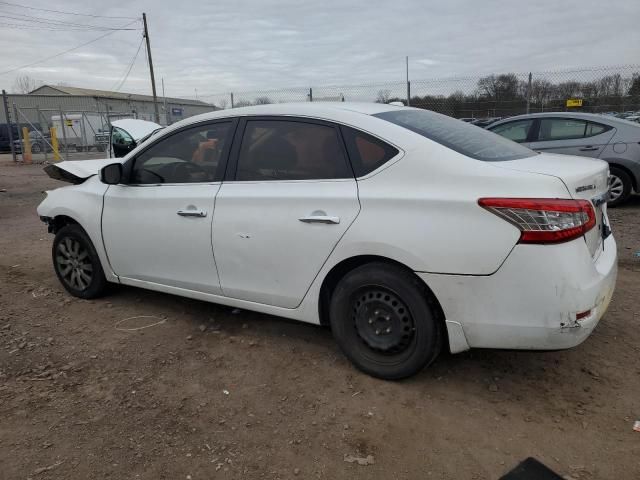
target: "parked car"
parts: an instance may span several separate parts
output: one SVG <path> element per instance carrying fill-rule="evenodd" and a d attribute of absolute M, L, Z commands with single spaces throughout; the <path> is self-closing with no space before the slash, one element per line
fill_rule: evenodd
<path fill-rule="evenodd" d="M 470 122 L 474 125 L 481 127 L 486 127 L 501 119 L 501 117 L 487 117 L 489 118 L 485 118 L 475 119 Z"/>
<path fill-rule="evenodd" d="M 45 167 L 50 176 L 76 184 L 48 192 L 37 212 L 54 235 L 52 250 L 53 267 L 63 286 L 74 296 L 91 299 L 104 293 L 110 281 L 329 326 L 347 357 L 362 371 L 388 380 L 410 376 L 432 362 L 444 348 L 454 353 L 472 348 L 557 349 L 573 347 L 588 337 L 608 307 L 616 280 L 616 245 L 609 228 L 606 207 L 608 165 L 602 161 L 535 152 L 485 130 L 430 111 L 381 104 L 313 103 L 252 106 L 208 113 L 178 122 L 144 141 L 122 158 L 63 162 Z"/>
<path fill-rule="evenodd" d="M 49 132 L 42 133 L 36 130 L 29 131 L 29 137 L 31 148 L 31 152 L 35 154 L 45 152 L 43 151 L 51 152 L 52 150 L 51 137 Z M 24 140 L 16 139 L 18 140 L 14 140 L 14 146 L 16 153 L 22 153 Z"/>
<path fill-rule="evenodd" d="M 156 123 L 138 119 L 121 119 L 112 122 L 108 140 L 109 148 L 108 153 L 110 158 L 116 158 L 123 157 L 132 150 L 139 144 L 163 128 L 162 126 Z M 102 137 L 99 141 L 102 142 Z"/>
<path fill-rule="evenodd" d="M 626 202 L 633 191 L 639 192 L 640 180 L 640 125 L 635 123 L 608 116 L 585 113 L 547 112 L 513 117 L 495 123 L 486 128 L 494 132 L 539 152 L 551 152 L 570 155 L 599 158 L 608 162 L 610 166 L 610 194 L 609 205 L 614 207 Z"/>
<path fill-rule="evenodd" d="M 11 143 L 9 137 L 9 128 L 7 123 L 2 123 L 4 124 L 0 124 L 0 152 L 7 152 L 11 151 Z M 12 140 L 19 139 L 18 126 L 17 124 L 11 124 L 11 136 Z M 21 130 L 23 127 L 40 129 L 40 124 L 38 123 L 30 124 L 25 123 L 18 125 Z"/>

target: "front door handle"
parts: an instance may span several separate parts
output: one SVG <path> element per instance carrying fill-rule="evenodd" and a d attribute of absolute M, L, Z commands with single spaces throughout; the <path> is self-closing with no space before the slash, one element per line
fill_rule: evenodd
<path fill-rule="evenodd" d="M 313 223 L 334 224 L 340 224 L 340 219 L 339 217 L 323 215 L 316 215 L 312 214 L 312 215 L 301 217 L 298 220 L 305 223 Z"/>
<path fill-rule="evenodd" d="M 202 210 L 193 210 L 187 209 L 189 210 L 179 210 L 175 213 L 180 216 L 189 217 L 197 217 L 201 218 L 207 216 L 207 212 Z"/>
<path fill-rule="evenodd" d="M 599 147 L 595 146 L 588 146 L 581 148 L 578 150 L 583 151 L 595 151 L 599 149 Z"/>

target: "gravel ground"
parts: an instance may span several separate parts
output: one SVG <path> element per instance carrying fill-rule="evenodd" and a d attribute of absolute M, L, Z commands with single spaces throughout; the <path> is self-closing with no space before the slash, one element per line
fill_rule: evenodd
<path fill-rule="evenodd" d="M 633 421 L 640 419 L 640 257 L 640 196 L 625 207 L 610 211 L 614 234 L 619 242 L 620 266 L 617 290 L 609 311 L 593 334 L 582 346 L 562 352 L 524 352 L 481 350 L 442 356 L 432 367 L 412 379 L 392 384 L 357 373 L 341 354 L 327 329 L 144 290 L 120 287 L 101 300 L 85 301 L 68 296 L 56 280 L 50 261 L 51 237 L 36 216 L 35 207 L 43 197 L 42 191 L 63 185 L 46 177 L 39 166 L 15 166 L 2 157 L 0 171 L 0 479 L 97 479 L 374 478 L 495 479 L 530 455 L 569 479 L 640 479 L 640 433 L 632 431 Z M 159 324 L 137 331 L 122 330 L 148 322 Z M 143 314 L 153 317 L 120 321 Z"/>

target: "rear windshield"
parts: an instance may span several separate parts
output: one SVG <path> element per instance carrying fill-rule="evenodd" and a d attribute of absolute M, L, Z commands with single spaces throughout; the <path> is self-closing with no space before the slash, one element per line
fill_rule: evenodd
<path fill-rule="evenodd" d="M 502 161 L 518 159 L 533 156 L 535 152 L 512 141 L 477 126 L 440 114 L 431 111 L 418 109 L 403 109 L 395 111 L 389 111 L 373 115 L 408 129 L 466 156 L 483 161 Z"/>

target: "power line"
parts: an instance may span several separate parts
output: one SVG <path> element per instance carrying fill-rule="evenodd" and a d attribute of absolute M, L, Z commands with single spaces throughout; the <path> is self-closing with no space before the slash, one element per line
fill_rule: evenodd
<path fill-rule="evenodd" d="M 134 19 L 134 17 L 114 16 L 101 15 L 89 14 L 83 14 L 74 12 L 70 12 L 55 10 L 33 7 L 18 4 L 2 1 L 0 1 L 0 4 L 28 9 L 31 10 L 36 10 L 67 15 L 80 16 L 96 18 L 126 19 Z"/>
<path fill-rule="evenodd" d="M 44 25 L 34 25 L 22 24 L 8 23 L 2 22 L 0 25 L 10 28 L 20 30 L 39 30 L 59 32 L 68 32 L 73 31 L 82 32 L 103 31 L 107 30 L 114 31 L 119 31 L 124 30 L 128 31 L 135 30 L 140 30 L 138 29 L 129 28 L 125 29 L 85 29 L 77 28 L 73 27 L 61 28 L 52 27 Z"/>
<path fill-rule="evenodd" d="M 70 52 L 78 49 L 102 39 L 116 32 L 114 31 L 110 31 L 98 37 L 69 49 L 51 56 L 17 67 L 4 71 L 0 72 L 0 76 L 6 74 L 26 68 L 58 57 Z M 131 22 L 128 24 L 122 26 L 126 27 L 130 25 L 135 22 Z M 138 22 L 138 19 L 134 20 Z"/>
<path fill-rule="evenodd" d="M 112 87 L 112 90 L 117 92 L 118 91 L 122 88 L 128 78 L 129 75 L 132 69 L 137 58 L 141 48 L 144 41 L 144 37 L 141 37 L 141 40 L 138 47 L 136 52 L 131 61 L 125 74 L 123 79 L 117 83 L 117 87 Z"/>
<path fill-rule="evenodd" d="M 69 26 L 70 27 L 74 27 L 86 29 L 118 30 L 121 28 L 101 25 L 84 24 L 59 20 L 26 15 L 12 12 L 0 12 L 0 17 L 25 22 L 34 22 L 40 24 L 63 27 Z M 29 25 L 28 23 L 24 25 Z"/>
<path fill-rule="evenodd" d="M 88 26 L 77 26 L 44 22 L 38 22 L 32 23 L 23 19 L 4 15 L 0 15 L 0 19 L 5 19 L 9 20 L 8 24 L 18 27 L 23 27 L 29 29 L 58 30 L 56 31 L 119 31 L 124 30 L 128 31 L 133 30 L 139 30 L 139 28 L 118 28 L 110 27 Z M 27 23 L 12 23 L 16 21 Z"/>

